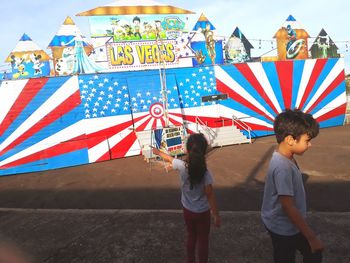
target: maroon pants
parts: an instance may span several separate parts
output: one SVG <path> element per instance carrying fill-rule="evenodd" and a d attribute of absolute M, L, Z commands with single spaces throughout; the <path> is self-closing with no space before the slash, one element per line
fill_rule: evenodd
<path fill-rule="evenodd" d="M 187 249 L 187 263 L 196 263 L 195 258 L 196 246 L 198 251 L 198 257 L 199 263 L 207 263 L 208 261 L 209 234 L 210 230 L 210 210 L 200 213 L 196 213 L 192 212 L 185 208 L 183 208 L 184 214 L 184 219 L 186 224 L 187 234 L 186 251 Z"/>

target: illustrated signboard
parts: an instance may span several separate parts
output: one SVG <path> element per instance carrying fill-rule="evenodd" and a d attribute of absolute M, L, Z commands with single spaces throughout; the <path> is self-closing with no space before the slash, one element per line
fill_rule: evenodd
<path fill-rule="evenodd" d="M 184 126 L 177 126 L 175 127 L 167 127 L 160 129 L 156 129 L 153 134 L 154 138 L 154 146 L 167 153 L 173 156 L 176 156 L 181 155 L 185 153 L 185 131 L 183 127 Z"/>
<path fill-rule="evenodd" d="M 114 2 L 109 5 L 100 7 L 84 12 L 77 14 L 80 16 L 88 16 L 91 30 L 91 41 L 95 48 L 93 56 L 96 62 L 110 70 L 126 71 L 159 68 L 160 64 L 167 67 L 182 67 L 191 66 L 191 58 L 186 58 L 180 55 L 185 46 L 180 41 L 182 35 L 188 32 L 188 18 L 193 12 L 183 9 L 148 0 L 140 1 L 133 0 L 129 1 L 120 0 Z"/>
<path fill-rule="evenodd" d="M 49 76 L 50 72 L 50 66 L 49 62 L 50 58 L 47 53 L 40 48 L 27 34 L 23 34 L 16 46 L 6 59 L 6 62 L 11 62 L 12 74 L 12 78 L 15 79 L 32 78 L 38 77 Z"/>
<path fill-rule="evenodd" d="M 293 16 L 290 15 L 283 24 L 281 28 L 276 32 L 275 36 L 277 43 L 278 60 L 295 59 L 308 59 L 308 40 L 309 36 L 302 25 L 298 22 L 296 20 Z"/>
<path fill-rule="evenodd" d="M 83 36 L 79 28 L 78 28 L 70 17 L 67 17 L 62 25 L 59 30 L 53 38 L 48 46 L 52 50 L 53 58 L 53 62 L 55 74 L 60 76 L 65 75 L 70 75 L 80 73 L 91 73 L 100 72 L 104 70 L 103 68 L 95 64 L 95 62 L 93 58 L 89 56 L 93 50 L 92 45 L 88 41 L 85 36 Z"/>
<path fill-rule="evenodd" d="M 340 56 L 337 52 L 338 48 L 333 41 L 329 36 L 324 29 L 322 29 L 316 38 L 313 44 L 310 49 L 312 58 L 335 58 Z"/>

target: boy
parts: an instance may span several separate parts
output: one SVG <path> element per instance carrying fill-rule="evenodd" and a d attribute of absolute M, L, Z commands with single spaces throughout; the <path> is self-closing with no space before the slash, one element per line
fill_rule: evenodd
<path fill-rule="evenodd" d="M 319 125 L 312 115 L 304 113 L 299 110 L 293 110 L 287 109 L 276 117 L 274 124 L 274 130 L 278 145 L 277 149 L 274 153 L 270 162 L 266 179 L 261 214 L 263 222 L 271 237 L 273 246 L 275 263 L 294 263 L 296 250 L 300 251 L 304 258 L 303 263 L 314 263 L 322 262 L 322 251 L 324 247 L 322 243 L 316 236 L 305 221 L 306 213 L 306 201 L 303 183 L 302 174 L 294 158 L 294 154 L 301 155 L 311 146 L 310 140 L 317 136 L 319 131 Z"/>

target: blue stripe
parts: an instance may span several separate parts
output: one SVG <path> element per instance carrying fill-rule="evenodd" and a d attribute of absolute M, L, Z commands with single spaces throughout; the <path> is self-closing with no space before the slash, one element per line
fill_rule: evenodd
<path fill-rule="evenodd" d="M 44 159 L 11 168 L 7 169 L 0 169 L 0 176 L 15 174 L 33 172 L 43 171 L 47 170 L 79 165 L 85 164 L 89 162 L 87 148 L 75 151 L 65 154 L 47 159 Z"/>
<path fill-rule="evenodd" d="M 81 106 L 75 108 L 71 111 L 42 129 L 38 132 L 30 137 L 14 148 L 4 154 L 0 156 L 0 160 L 4 160 L 9 157 L 32 146 L 41 141 L 74 124 L 83 119 L 83 115 L 82 111 Z"/>
<path fill-rule="evenodd" d="M 344 125 L 345 115 L 346 114 L 342 114 L 342 115 L 337 116 L 333 118 L 320 122 L 320 128 L 323 128 L 337 126 L 342 126 Z"/>
<path fill-rule="evenodd" d="M 246 90 L 248 94 L 249 94 L 259 102 L 265 109 L 268 112 L 274 117 L 275 113 L 271 107 L 267 104 L 265 100 L 256 90 L 249 82 L 245 77 L 236 67 L 228 66 L 226 66 L 220 67 L 225 70 L 242 88 Z M 240 94 L 239 94 L 239 95 L 243 96 Z"/>
<path fill-rule="evenodd" d="M 262 65 L 264 69 L 266 75 L 275 94 L 277 100 L 282 110 L 285 109 L 284 101 L 283 98 L 279 81 L 278 75 L 275 64 L 274 62 L 262 62 Z"/>
<path fill-rule="evenodd" d="M 343 93 L 344 93 L 345 87 L 345 82 L 343 82 L 341 83 L 318 104 L 318 105 L 309 113 L 314 114 L 323 108 L 328 104 L 334 100 L 336 98 Z"/>
<path fill-rule="evenodd" d="M 7 138 L 35 112 L 38 108 L 60 88 L 70 77 L 56 77 L 54 78 L 49 78 L 48 82 L 41 89 L 33 99 L 28 103 L 27 107 L 23 109 L 23 110 L 11 124 L 9 127 L 0 138 L 0 142 L 4 141 Z"/>
<path fill-rule="evenodd" d="M 256 118 L 265 122 L 269 124 L 273 124 L 273 122 L 265 117 L 261 115 L 256 112 L 232 99 L 230 99 L 223 101 L 219 101 L 219 103 L 217 103 L 227 107 L 240 112 L 249 116 Z"/>

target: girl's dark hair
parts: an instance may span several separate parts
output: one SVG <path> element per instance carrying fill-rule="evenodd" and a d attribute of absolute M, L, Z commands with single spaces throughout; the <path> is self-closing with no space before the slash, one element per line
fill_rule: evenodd
<path fill-rule="evenodd" d="M 207 151 L 208 143 L 206 139 L 203 134 L 199 133 L 197 134 L 191 134 L 188 139 L 186 144 L 187 154 L 188 152 L 187 159 L 187 165 L 189 177 L 190 184 L 190 188 L 193 189 L 193 186 L 201 182 L 207 169 L 205 157 L 206 151 Z"/>
<path fill-rule="evenodd" d="M 302 134 L 307 134 L 311 139 L 317 136 L 319 132 L 319 126 L 318 122 L 314 119 L 312 115 L 305 113 L 298 109 L 291 110 L 287 108 L 285 111 L 276 116 L 274 123 L 274 130 L 277 142 L 280 143 L 289 135 L 298 140 Z"/>

